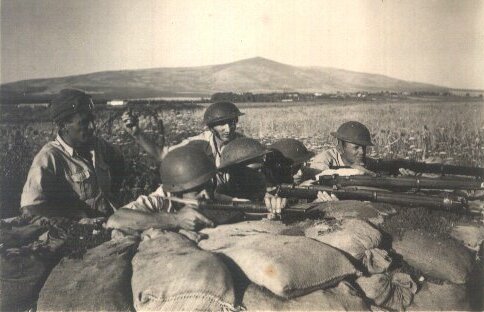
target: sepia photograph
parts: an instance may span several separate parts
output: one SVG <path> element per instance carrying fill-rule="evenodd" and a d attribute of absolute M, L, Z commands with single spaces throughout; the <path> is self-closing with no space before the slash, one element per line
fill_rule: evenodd
<path fill-rule="evenodd" d="M 0 311 L 484 311 L 484 0 L 0 0 Z"/>

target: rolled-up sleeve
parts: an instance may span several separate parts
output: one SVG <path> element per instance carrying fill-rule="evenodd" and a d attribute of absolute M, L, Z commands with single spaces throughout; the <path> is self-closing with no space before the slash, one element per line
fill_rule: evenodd
<path fill-rule="evenodd" d="M 171 205 L 170 201 L 164 198 L 164 194 L 160 186 L 156 191 L 149 195 L 143 195 L 139 196 L 136 200 L 129 203 L 121 208 L 131 209 L 144 212 L 160 212 L 164 210 L 169 210 Z"/>
<path fill-rule="evenodd" d="M 49 157 L 44 154 L 38 154 L 35 158 L 29 171 L 25 185 L 24 185 L 21 197 L 21 207 L 23 207 L 42 204 L 47 202 L 50 197 L 50 194 L 56 191 L 55 185 L 56 183 L 56 179 L 53 167 L 49 162 Z"/>
<path fill-rule="evenodd" d="M 324 152 L 318 154 L 310 160 L 310 168 L 322 171 L 329 169 L 332 164 L 333 158 L 330 152 L 331 151 L 322 151 Z"/>

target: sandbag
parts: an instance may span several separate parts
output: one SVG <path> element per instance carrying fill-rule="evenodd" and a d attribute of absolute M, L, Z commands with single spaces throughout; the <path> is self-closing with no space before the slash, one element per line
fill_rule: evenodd
<path fill-rule="evenodd" d="M 199 232 L 208 236 L 207 238 L 199 242 L 199 247 L 205 250 L 214 251 L 219 249 L 231 247 L 242 237 L 261 234 L 279 234 L 295 236 L 304 236 L 305 229 L 311 226 L 316 221 L 308 220 L 294 223 L 287 225 L 279 221 L 264 219 L 263 220 L 239 222 L 234 224 L 220 225 L 213 228 L 204 228 Z"/>
<path fill-rule="evenodd" d="M 347 276 L 359 273 L 343 253 L 330 246 L 305 237 L 267 234 L 259 234 L 240 237 L 231 247 L 219 249 L 216 251 L 224 254 L 233 260 L 251 281 L 256 284 L 265 287 L 278 296 L 288 298 L 306 294 L 317 288 L 325 288 L 333 286 Z"/>
<path fill-rule="evenodd" d="M 334 201 L 319 203 L 313 209 L 323 213 L 324 218 L 333 218 L 339 220 L 350 218 L 357 218 L 368 221 L 376 225 L 382 224 L 384 220 L 383 216 L 395 213 L 390 210 L 383 208 L 391 206 L 381 206 L 380 209 L 375 208 L 375 204 L 373 203 L 354 200 L 342 200 L 340 201 Z"/>
<path fill-rule="evenodd" d="M 484 226 L 470 225 L 461 225 L 459 226 L 455 226 L 452 230 L 450 235 L 457 240 L 463 243 L 467 247 L 473 250 L 478 250 L 479 246 L 484 240 Z"/>
<path fill-rule="evenodd" d="M 343 310 L 350 311 L 359 311 L 368 310 L 369 308 L 363 299 L 358 295 L 357 291 L 346 282 L 342 281 L 335 287 L 324 290 L 316 290 L 306 295 L 290 299 L 286 299 L 276 296 L 266 289 L 251 283 L 244 293 L 242 305 L 249 311 L 261 310 L 266 311 L 339 311 Z"/>
<path fill-rule="evenodd" d="M 401 255 L 406 262 L 420 271 L 425 275 L 459 284 L 466 284 L 474 263 L 473 258 L 469 250 L 460 244 L 449 239 L 445 240 L 436 238 L 429 234 L 417 231 L 409 231 L 403 234 L 402 240 L 394 240 L 392 244 L 394 250 Z"/>
<path fill-rule="evenodd" d="M 368 250 L 365 250 L 365 254 L 362 259 L 364 265 L 370 274 L 374 274 L 383 273 L 387 271 L 391 264 L 392 260 L 387 251 L 377 248 L 373 248 Z"/>
<path fill-rule="evenodd" d="M 408 309 L 412 311 L 418 310 L 425 311 L 460 311 L 464 310 L 467 311 L 471 310 L 470 302 L 466 292 L 466 288 L 465 285 L 458 285 L 450 283 L 445 283 L 441 285 L 435 284 L 425 281 L 421 288 L 414 297 L 414 301 Z"/>
<path fill-rule="evenodd" d="M 39 311 L 117 311 L 133 311 L 130 282 L 131 278 L 131 259 L 137 244 L 137 240 L 131 236 L 119 239 L 108 241 L 92 249 L 88 250 L 82 259 L 75 259 L 63 258 L 57 266 L 53 269 L 40 293 L 37 307 Z"/>
<path fill-rule="evenodd" d="M 133 273 L 132 279 L 133 299 L 136 310 L 177 311 L 199 311 L 232 309 L 235 301 L 234 287 L 230 272 L 220 258 L 213 254 L 199 249 L 194 242 L 179 234 L 157 230 L 149 230 L 144 232 L 138 250 L 132 261 Z"/>
<path fill-rule="evenodd" d="M 323 220 L 306 229 L 305 233 L 306 237 L 312 238 L 332 246 L 349 254 L 357 260 L 362 261 L 370 273 L 382 273 L 391 265 L 391 259 L 384 250 L 376 249 L 379 246 L 382 239 L 382 234 L 367 222 L 359 219 L 343 219 L 340 223 L 331 225 Z"/>
<path fill-rule="evenodd" d="M 34 241 L 44 232 L 48 230 L 44 227 L 39 225 L 33 224 L 29 224 L 22 226 L 13 226 L 9 228 L 0 228 L 0 243 L 4 248 L 19 247 Z"/>
<path fill-rule="evenodd" d="M 38 257 L 30 253 L 25 254 L 5 255 L 0 255 L 0 311 L 24 311 L 29 309 L 35 302 L 38 296 L 40 290 L 47 276 L 50 271 L 51 267 Z"/>
<path fill-rule="evenodd" d="M 389 309 L 396 310 L 403 310 L 411 304 L 414 295 L 417 291 L 417 284 L 413 281 L 409 275 L 399 272 L 391 274 L 376 274 L 369 277 L 361 277 L 356 280 L 356 282 L 360 287 L 368 298 L 373 300 L 376 305 Z"/>

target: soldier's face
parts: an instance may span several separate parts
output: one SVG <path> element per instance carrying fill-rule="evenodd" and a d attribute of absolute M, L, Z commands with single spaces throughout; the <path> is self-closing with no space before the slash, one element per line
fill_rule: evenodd
<path fill-rule="evenodd" d="M 346 162 L 350 164 L 363 165 L 365 164 L 366 154 L 366 146 L 359 145 L 347 142 L 341 142 L 342 156 Z"/>
<path fill-rule="evenodd" d="M 67 136 L 69 141 L 74 147 L 82 147 L 91 144 L 93 140 L 94 136 L 95 127 L 94 120 L 94 115 L 90 112 L 78 112 L 67 122 L 65 124 L 63 130 L 63 134 Z"/>
<path fill-rule="evenodd" d="M 235 133 L 237 122 L 236 118 L 231 120 L 225 121 L 215 124 L 210 127 L 211 130 L 214 134 L 216 136 L 222 141 L 226 143 L 232 140 L 235 136 Z"/>
<path fill-rule="evenodd" d="M 213 198 L 214 190 L 213 183 L 209 182 L 207 182 L 207 183 L 201 186 L 187 192 L 183 193 L 182 197 L 187 199 L 204 200 L 212 199 Z"/>

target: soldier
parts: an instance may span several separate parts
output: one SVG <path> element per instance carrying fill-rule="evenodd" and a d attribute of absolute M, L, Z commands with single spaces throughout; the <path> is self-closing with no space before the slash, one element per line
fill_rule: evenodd
<path fill-rule="evenodd" d="M 128 228 L 134 230 L 144 230 L 150 228 L 156 228 L 168 230 L 179 230 L 196 231 L 204 227 L 214 226 L 214 222 L 194 208 L 169 200 L 170 197 L 199 200 L 204 199 L 219 199 L 214 192 L 213 178 L 217 170 L 212 160 L 195 144 L 190 144 L 174 149 L 168 153 L 161 164 L 160 174 L 164 183 L 153 193 L 148 196 L 141 196 L 136 200 L 126 205 L 113 214 L 108 221 L 107 226 L 111 228 L 123 229 Z M 278 208 L 275 203 L 269 202 L 265 204 L 268 210 L 275 213 Z"/>
<path fill-rule="evenodd" d="M 58 127 L 58 133 L 55 140 L 47 143 L 34 158 L 21 197 L 21 209 L 24 214 L 45 216 L 50 217 L 54 216 L 76 218 L 99 216 L 108 216 L 113 212 L 115 205 L 112 194 L 120 187 L 123 177 L 124 163 L 123 158 L 119 151 L 106 141 L 94 135 L 95 129 L 93 107 L 93 102 L 90 96 L 80 90 L 72 89 L 64 89 L 51 100 L 50 112 L 53 120 Z"/>
<path fill-rule="evenodd" d="M 317 174 L 333 167 L 349 166 L 357 170 L 361 174 L 368 174 L 373 175 L 373 173 L 364 167 L 372 160 L 366 157 L 368 146 L 373 146 L 368 128 L 364 125 L 356 121 L 350 121 L 342 124 L 336 132 L 331 132 L 331 135 L 338 139 L 337 147 L 326 150 L 315 156 L 310 162 L 310 168 L 314 169 Z"/>
<path fill-rule="evenodd" d="M 255 201 L 263 200 L 268 208 L 273 213 L 271 217 L 281 213 L 286 204 L 286 199 L 275 196 L 268 193 L 268 186 L 264 172 L 265 161 L 265 157 L 270 151 L 266 149 L 263 145 L 256 140 L 243 137 L 245 138 L 238 138 L 228 143 L 221 155 L 221 161 L 219 169 L 225 173 L 227 183 L 217 185 L 216 193 L 228 196 Z"/>
<path fill-rule="evenodd" d="M 308 150 L 302 142 L 294 139 L 282 139 L 275 142 L 269 147 L 273 152 L 267 156 L 268 158 L 269 169 L 266 175 L 272 178 L 272 184 L 290 183 L 291 184 L 310 184 L 314 182 L 311 178 L 311 174 L 307 166 L 307 162 L 314 156 L 314 152 Z M 319 191 L 315 202 L 321 202 L 334 201 L 338 200 L 335 195 Z"/>
<path fill-rule="evenodd" d="M 267 156 L 267 160 L 266 162 L 268 169 L 267 175 L 273 184 L 288 183 L 293 183 L 298 184 L 311 178 L 307 174 L 307 162 L 315 155 L 314 152 L 308 150 L 304 144 L 298 140 L 289 138 L 290 139 L 282 139 L 277 141 L 268 147 L 273 152 Z"/>
<path fill-rule="evenodd" d="M 128 112 L 124 113 L 122 117 L 126 129 L 134 138 L 139 145 L 150 155 L 154 157 L 157 161 L 161 162 L 165 155 L 172 149 L 185 145 L 194 140 L 202 141 L 206 142 L 207 146 L 205 150 L 208 155 L 213 161 L 216 166 L 220 165 L 220 159 L 222 151 L 227 143 L 238 137 L 244 136 L 236 131 L 239 116 L 245 115 L 233 103 L 229 102 L 218 102 L 209 106 L 205 111 L 203 120 L 208 129 L 200 134 L 186 139 L 179 144 L 174 146 L 168 147 L 164 145 L 160 146 L 149 140 L 142 132 L 137 123 L 136 119 Z M 217 181 L 221 183 L 225 182 L 222 174 L 217 174 Z"/>
<path fill-rule="evenodd" d="M 109 228 L 140 230 L 145 230 L 149 228 L 156 228 L 168 230 L 177 230 L 182 229 L 192 231 L 209 226 L 214 226 L 214 223 L 198 211 L 189 206 L 185 206 L 171 201 L 167 197 L 176 197 L 188 199 L 213 199 L 213 188 L 212 179 L 216 173 L 216 169 L 212 161 L 198 149 L 193 146 L 189 145 L 175 149 L 168 153 L 161 165 L 160 172 L 164 183 L 154 192 L 148 196 L 143 195 L 121 208 L 109 218 L 107 224 Z"/>

